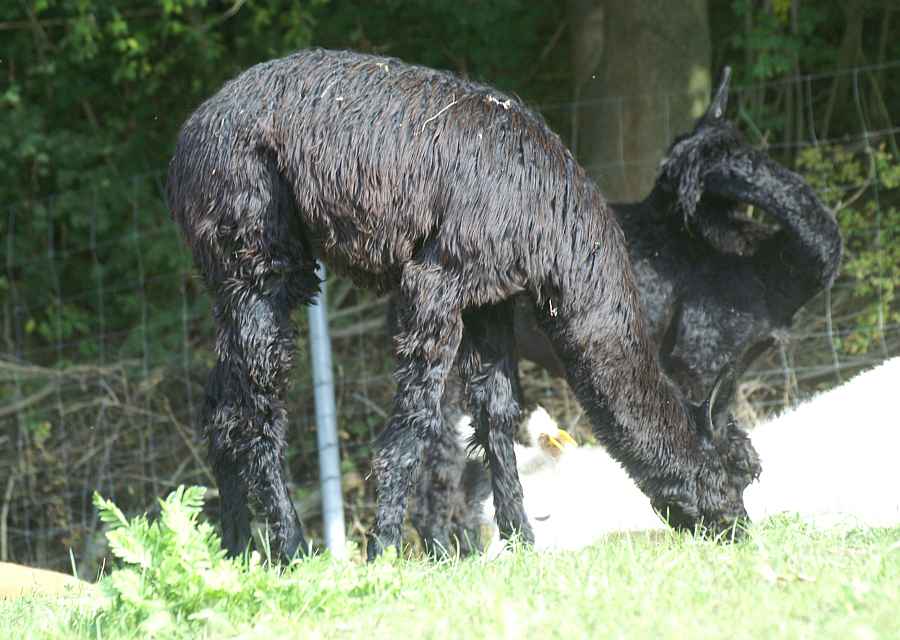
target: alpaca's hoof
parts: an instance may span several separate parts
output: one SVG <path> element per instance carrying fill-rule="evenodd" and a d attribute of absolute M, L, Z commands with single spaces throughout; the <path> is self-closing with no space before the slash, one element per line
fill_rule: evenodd
<path fill-rule="evenodd" d="M 374 535 L 370 535 L 367 544 L 367 562 L 372 562 L 382 554 L 384 550 L 384 547 Z"/>
<path fill-rule="evenodd" d="M 433 536 L 424 541 L 424 546 L 429 557 L 436 561 L 444 560 L 455 555 L 455 547 L 450 541 L 448 536 L 442 535 L 440 536 Z"/>
<path fill-rule="evenodd" d="M 530 524 L 527 519 L 523 522 L 521 527 L 509 526 L 503 527 L 500 531 L 500 537 L 506 541 L 514 540 L 529 547 L 534 546 L 535 542 L 535 536 Z"/>
<path fill-rule="evenodd" d="M 295 533 L 291 535 L 281 548 L 280 556 L 282 563 L 289 564 L 293 559 L 306 557 L 311 554 L 311 549 L 309 544 L 303 535 L 301 530 L 298 528 Z"/>
<path fill-rule="evenodd" d="M 367 544 L 367 561 L 372 562 L 384 553 L 385 550 L 394 546 L 399 556 L 400 548 L 400 538 L 399 533 L 392 535 L 381 532 L 373 532 L 369 534 Z"/>

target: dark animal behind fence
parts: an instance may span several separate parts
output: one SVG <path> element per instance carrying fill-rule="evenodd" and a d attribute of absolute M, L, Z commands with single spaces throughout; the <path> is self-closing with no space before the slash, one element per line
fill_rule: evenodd
<path fill-rule="evenodd" d="M 734 363 L 744 369 L 775 340 L 786 339 L 797 311 L 834 282 L 841 260 L 842 241 L 837 220 L 802 177 L 780 165 L 763 151 L 750 146 L 726 115 L 730 73 L 727 68 L 708 108 L 691 132 L 679 136 L 668 148 L 653 189 L 643 201 L 610 205 L 623 229 L 649 328 L 660 351 L 663 368 L 689 398 L 697 403 L 707 396 L 723 368 Z M 545 337 L 537 333 L 527 305 L 517 305 L 517 342 L 526 355 L 557 375 L 562 375 L 562 366 Z M 746 217 L 741 209 L 749 203 L 767 214 L 775 226 Z"/>
<path fill-rule="evenodd" d="M 167 198 L 215 301 L 218 360 L 210 377 L 203 423 L 222 500 L 223 538 L 230 553 L 240 552 L 249 540 L 249 500 L 270 523 L 275 550 L 287 557 L 307 545 L 285 486 L 282 468 L 286 422 L 282 399 L 293 354 L 292 308 L 309 302 L 317 291 L 316 257 L 365 286 L 398 291 L 397 390 L 391 419 L 380 437 L 374 461 L 378 504 L 369 557 L 399 542 L 406 495 L 419 460 L 441 429 L 440 400 L 448 370 L 457 362 L 468 386 L 478 439 L 490 464 L 498 525 L 503 536 L 519 531 L 529 540 L 511 439 L 518 422 L 516 363 L 512 335 L 512 296 L 524 291 L 567 370 L 567 376 L 602 440 L 659 508 L 668 509 L 675 524 L 729 526 L 745 515 L 740 494 L 759 468 L 746 436 L 716 411 L 686 405 L 660 370 L 643 321 L 623 238 L 601 195 L 555 134 L 516 99 L 445 73 L 375 56 L 312 49 L 255 66 L 228 83 L 186 120 L 169 171 Z"/>
<path fill-rule="evenodd" d="M 610 204 L 623 228 L 647 323 L 658 348 L 662 366 L 689 399 L 699 403 L 709 393 L 723 370 L 735 363 L 737 375 L 776 341 L 787 338 L 796 311 L 834 282 L 840 262 L 841 239 L 836 219 L 801 177 L 778 164 L 763 151 L 750 147 L 726 116 L 730 72 L 726 71 L 709 107 L 691 132 L 680 136 L 670 145 L 651 193 L 642 202 Z M 415 495 L 422 506 L 413 511 L 415 525 L 429 547 L 435 531 L 465 532 L 477 505 L 451 512 L 441 507 L 458 504 L 463 498 L 435 497 L 425 490 L 434 486 L 427 475 L 458 468 L 465 456 L 453 433 L 446 433 Z M 516 341 L 522 355 L 558 375 L 565 375 L 565 368 L 545 335 L 538 329 L 530 304 L 518 300 L 515 317 Z M 745 217 L 740 207 L 749 203 L 768 213 L 776 228 Z M 466 489 L 461 481 L 451 492 L 464 497 Z"/>

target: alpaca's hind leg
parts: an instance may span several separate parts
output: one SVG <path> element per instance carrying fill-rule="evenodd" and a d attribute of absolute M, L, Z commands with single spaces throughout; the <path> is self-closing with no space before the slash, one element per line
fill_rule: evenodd
<path fill-rule="evenodd" d="M 248 153 L 231 166 L 227 181 L 214 171 L 216 188 L 208 188 L 220 208 L 209 213 L 206 201 L 195 203 L 198 219 L 187 218 L 186 230 L 198 265 L 215 300 L 217 362 L 210 376 L 203 421 L 211 463 L 221 491 L 223 541 L 230 555 L 241 553 L 249 543 L 249 506 L 271 526 L 270 541 L 276 557 L 287 558 L 306 547 L 302 529 L 287 490 L 283 469 L 287 420 L 283 401 L 295 348 L 295 330 L 289 315 L 296 306 L 309 303 L 318 291 L 319 279 L 293 204 L 292 194 L 271 158 Z"/>
<path fill-rule="evenodd" d="M 506 301 L 482 308 L 465 315 L 465 349 L 472 349 L 472 362 L 475 370 L 470 372 L 469 391 L 477 442 L 483 447 L 490 468 L 496 519 L 501 536 L 506 540 L 517 532 L 525 542 L 533 543 L 534 537 L 524 509 L 522 488 L 519 480 L 514 449 L 514 435 L 519 426 L 521 393 L 518 376 L 517 360 L 513 329 L 513 302 Z"/>
<path fill-rule="evenodd" d="M 462 332 L 458 282 L 433 263 L 413 262 L 404 267 L 397 306 L 399 331 L 396 341 L 399 360 L 396 376 L 397 386 L 392 416 L 377 441 L 373 467 L 377 483 L 377 505 L 375 526 L 368 542 L 368 558 L 372 560 L 390 545 L 399 548 L 402 522 L 405 514 L 406 498 L 423 452 L 443 427 L 440 409 L 446 376 L 455 359 Z"/>
<path fill-rule="evenodd" d="M 221 292 L 215 308 L 219 327 L 217 341 L 218 360 L 211 375 L 207 395 L 205 430 L 209 443 L 210 458 L 222 498 L 221 520 L 225 547 L 231 556 L 243 552 L 249 540 L 248 500 L 260 508 L 270 527 L 272 548 L 278 557 L 289 558 L 306 547 L 301 525 L 288 494 L 283 472 L 286 420 L 283 397 L 295 348 L 295 332 L 288 315 L 299 299 L 308 299 L 312 292 L 299 295 L 294 289 L 299 281 L 316 282 L 314 274 L 295 274 L 289 289 L 286 283 L 270 278 L 264 292 L 253 286 L 242 287 L 235 279 Z"/>
<path fill-rule="evenodd" d="M 246 493 L 241 484 L 237 469 L 233 463 L 229 463 L 228 459 L 220 456 L 211 456 L 214 473 L 219 491 L 220 503 L 220 519 L 222 530 L 222 542 L 224 547 L 232 557 L 242 552 L 247 546 L 251 537 L 250 524 L 250 515 Z"/>

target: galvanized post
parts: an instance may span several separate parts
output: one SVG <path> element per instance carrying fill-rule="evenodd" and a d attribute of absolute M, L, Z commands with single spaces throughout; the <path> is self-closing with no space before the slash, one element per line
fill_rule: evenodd
<path fill-rule="evenodd" d="M 323 281 L 318 301 L 308 307 L 309 329 L 315 398 L 322 506 L 324 533 L 326 545 L 334 557 L 346 558 L 345 525 L 343 512 L 339 446 L 336 424 L 336 412 L 330 336 L 328 327 L 325 282 Z M 325 280 L 325 266 L 320 264 L 321 276 Z"/>

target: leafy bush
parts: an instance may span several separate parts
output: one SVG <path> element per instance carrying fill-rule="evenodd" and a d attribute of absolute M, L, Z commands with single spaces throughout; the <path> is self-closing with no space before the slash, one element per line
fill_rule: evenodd
<path fill-rule="evenodd" d="M 181 487 L 160 502 L 160 519 L 152 524 L 144 514 L 129 520 L 114 503 L 95 493 L 94 502 L 102 520 L 113 528 L 106 534 L 112 553 L 126 565 L 102 581 L 104 594 L 110 599 L 110 608 L 120 620 L 124 620 L 150 636 L 179 622 L 191 624 L 207 621 L 219 615 L 216 607 L 240 596 L 242 589 L 242 568 L 240 564 L 225 558 L 218 536 L 209 522 L 197 522 L 202 508 L 205 487 Z"/>
<path fill-rule="evenodd" d="M 105 599 L 96 610 L 75 614 L 74 625 L 99 637 L 120 637 L 133 634 L 138 637 L 225 636 L 252 629 L 257 634 L 268 625 L 284 626 L 288 617 L 329 610 L 353 610 L 364 597 L 397 596 L 403 588 L 403 564 L 390 554 L 376 563 L 359 566 L 355 563 L 335 562 L 327 554 L 296 562 L 283 571 L 255 552 L 238 559 L 226 559 L 219 537 L 211 524 L 201 518 L 205 487 L 180 487 L 160 502 L 160 516 L 152 522 L 145 514 L 129 519 L 113 502 L 95 494 L 94 501 L 103 522 L 111 528 L 106 534 L 111 553 L 122 563 L 100 582 Z"/>
<path fill-rule="evenodd" d="M 900 323 L 900 308 L 896 303 L 897 290 L 900 286 L 900 186 L 900 161 L 883 146 L 877 149 L 869 148 L 857 153 L 838 145 L 809 147 L 798 155 L 798 166 L 807 179 L 837 216 L 844 240 L 844 255 L 842 267 L 842 281 L 848 282 L 852 297 L 846 302 L 848 321 L 845 327 L 846 334 L 835 338 L 836 347 L 848 353 L 864 353 L 885 339 L 886 327 Z"/>

